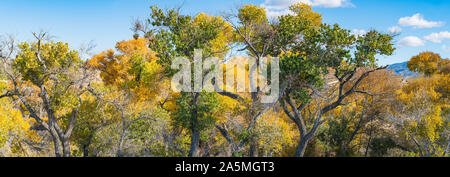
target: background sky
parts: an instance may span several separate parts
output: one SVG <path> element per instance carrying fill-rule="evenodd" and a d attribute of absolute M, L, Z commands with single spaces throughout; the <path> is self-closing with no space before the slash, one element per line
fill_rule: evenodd
<path fill-rule="evenodd" d="M 183 5 L 183 13 L 192 15 L 202 11 L 212 15 L 218 15 L 222 12 L 245 3 L 251 3 L 265 7 L 271 17 L 282 14 L 289 13 L 286 9 L 290 4 L 301 1 L 312 5 L 315 10 L 323 14 L 324 22 L 331 24 L 338 23 L 343 27 L 352 30 L 356 34 L 362 34 L 367 31 L 373 29 L 388 33 L 392 32 L 400 33 L 395 39 L 397 50 L 392 57 L 380 57 L 380 65 L 403 62 L 423 51 L 431 51 L 439 53 L 445 58 L 450 58 L 450 1 L 446 0 L 0 0 L 0 35 L 10 34 L 23 41 L 29 41 L 33 39 L 31 32 L 43 30 L 50 32 L 54 40 L 68 42 L 72 48 L 77 49 L 82 45 L 92 41 L 97 45 L 93 52 L 99 52 L 107 49 L 114 48 L 116 42 L 132 38 L 133 33 L 130 29 L 133 19 L 139 18 L 143 19 L 147 18 L 150 12 L 149 7 L 154 4 L 158 4 L 161 8 L 169 8 Z"/>

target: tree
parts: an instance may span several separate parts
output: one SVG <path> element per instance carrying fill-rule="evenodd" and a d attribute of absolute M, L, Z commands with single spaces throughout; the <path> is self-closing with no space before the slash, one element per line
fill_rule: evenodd
<path fill-rule="evenodd" d="M 448 156 L 448 152 L 450 143 L 449 118 L 449 107 L 448 86 L 450 78 L 448 74 L 436 74 L 425 77 L 417 78 L 412 80 L 406 85 L 398 91 L 396 101 L 393 102 L 389 110 L 390 115 L 389 119 L 392 124 L 399 128 L 399 134 L 408 142 L 413 143 L 412 150 L 412 156 L 428 157 L 433 156 L 443 157 Z M 405 145 L 411 147 L 407 144 Z"/>
<path fill-rule="evenodd" d="M 92 79 L 92 73 L 85 67 L 86 65 L 80 59 L 77 51 L 69 49 L 68 44 L 60 42 L 46 42 L 47 33 L 41 33 L 39 34 L 33 33 L 38 42 L 22 43 L 17 46 L 18 51 L 17 56 L 13 59 L 13 54 L 16 48 L 16 43 L 12 40 L 7 43 L 7 51 L 2 51 L 1 57 L 3 69 L 6 74 L 10 86 L 5 93 L 0 96 L 1 98 L 8 97 L 20 101 L 21 107 L 25 109 L 25 114 L 36 121 L 39 125 L 45 128 L 51 136 L 53 141 L 55 153 L 57 157 L 68 157 L 71 155 L 70 146 L 70 138 L 79 114 L 79 108 L 82 101 L 81 97 L 86 91 L 85 87 Z"/>
<path fill-rule="evenodd" d="M 442 68 L 450 62 L 448 60 L 444 60 L 439 54 L 431 52 L 423 52 L 418 55 L 411 58 L 407 65 L 407 66 L 411 71 L 423 73 L 426 76 L 430 76 L 439 72 L 440 72 L 441 68 Z"/>
<path fill-rule="evenodd" d="M 387 67 L 381 67 L 365 71 L 360 75 L 356 74 L 365 67 L 372 67 L 376 66 L 376 55 L 391 55 L 394 50 L 392 42 L 392 36 L 371 31 L 364 35 L 359 37 L 352 36 L 349 31 L 341 28 L 337 25 L 331 26 L 324 24 L 319 28 L 312 28 L 304 27 L 305 30 L 301 31 L 295 28 L 287 32 L 292 34 L 287 36 L 302 36 L 302 41 L 296 44 L 291 45 L 288 52 L 281 57 L 282 80 L 287 81 L 289 85 L 281 102 L 281 104 L 286 114 L 299 127 L 300 137 L 295 156 L 300 157 L 304 156 L 305 150 L 309 143 L 316 135 L 317 131 L 327 120 L 322 118 L 328 113 L 338 107 L 352 102 L 349 98 L 354 94 L 371 94 L 361 90 L 360 86 L 361 82 L 373 72 L 385 69 Z M 335 82 L 339 85 L 337 89 L 330 88 L 328 82 L 333 83 L 325 78 L 330 68 L 333 73 Z M 311 109 L 312 106 L 314 111 L 313 114 L 306 114 L 306 108 Z M 309 119 L 312 125 L 307 125 L 306 122 Z M 310 100 L 313 98 L 319 98 L 324 97 L 324 99 Z M 280 18 L 289 19 L 291 15 Z M 299 25 L 303 22 L 297 22 Z M 355 52 L 351 55 L 351 51 Z"/>
<path fill-rule="evenodd" d="M 156 6 L 151 6 L 152 14 L 149 20 L 154 28 L 147 35 L 153 43 L 150 48 L 155 51 L 160 59 L 159 62 L 166 70 L 165 74 L 171 78 L 176 71 L 171 69 L 172 61 L 177 57 L 185 57 L 192 62 L 196 56 L 195 54 L 196 50 L 202 51 L 201 56 L 201 62 L 205 59 L 211 57 L 222 57 L 228 52 L 230 48 L 227 44 L 233 39 L 231 26 L 220 17 L 209 16 L 203 13 L 198 14 L 194 17 L 180 14 L 177 9 L 172 9 L 165 12 Z M 182 92 L 177 99 L 176 110 L 173 114 L 176 125 L 180 125 L 184 128 L 190 129 L 191 133 L 191 144 L 189 156 L 199 156 L 200 133 L 206 127 L 213 125 L 215 119 L 212 119 L 211 114 L 215 114 L 219 110 L 216 104 L 218 95 L 202 92 Z M 207 70 L 199 74 L 204 76 L 211 70 Z M 194 67 L 201 67 L 198 62 Z"/>
<path fill-rule="evenodd" d="M 88 157 L 92 156 L 91 149 L 95 139 L 96 135 L 100 132 L 105 128 L 119 122 L 120 113 L 115 106 L 101 99 L 97 99 L 97 97 L 93 95 L 85 95 L 83 99 L 84 100 L 80 107 L 79 117 L 74 130 L 72 139 L 78 146 L 81 150 L 83 157 Z M 96 88 L 97 91 L 99 86 L 90 86 Z M 106 96 L 102 96 L 103 99 L 107 99 Z M 109 94 L 108 96 L 113 96 L 113 94 Z"/>
<path fill-rule="evenodd" d="M 374 138 L 378 138 L 378 134 L 383 134 L 383 128 L 385 124 L 385 110 L 387 110 L 393 100 L 396 96 L 396 92 L 401 86 L 401 77 L 397 77 L 392 71 L 381 70 L 371 74 L 360 83 L 360 90 L 372 94 L 357 94 L 351 95 L 348 99 L 354 101 L 346 105 L 339 106 L 328 114 L 328 120 L 321 129 L 318 130 L 318 138 L 325 147 L 324 151 L 327 156 L 367 156 Z M 360 75 L 371 68 L 367 68 L 360 71 L 355 75 Z M 378 131 L 377 135 L 373 134 Z"/>
<path fill-rule="evenodd" d="M 281 45 L 278 40 L 279 32 L 276 23 L 270 23 L 268 19 L 264 8 L 249 4 L 245 4 L 239 8 L 236 12 L 229 14 L 224 17 L 233 29 L 235 41 L 233 42 L 238 46 L 243 48 L 238 51 L 246 51 L 250 57 L 256 59 L 256 65 L 252 68 L 248 68 L 245 72 L 244 70 L 246 80 L 253 80 L 253 73 L 262 71 L 262 67 L 260 64 L 263 60 L 271 55 L 277 56 L 280 51 L 279 46 Z M 243 106 L 245 106 L 248 113 L 246 116 L 245 129 L 240 129 L 239 136 L 244 135 L 248 138 L 239 138 L 235 141 L 229 129 L 224 125 L 217 124 L 216 127 L 232 147 L 232 154 L 236 156 L 242 153 L 242 149 L 247 145 L 250 144 L 250 151 L 249 156 L 256 156 L 257 146 L 258 142 L 252 132 L 258 121 L 260 119 L 275 106 L 277 102 L 269 104 L 261 104 L 262 88 L 254 82 L 246 83 L 252 91 L 249 95 L 239 94 L 229 89 L 219 90 L 219 94 L 233 99 L 238 102 Z M 243 62 L 249 58 L 241 58 L 242 62 Z M 262 79 L 260 82 L 264 82 Z M 234 86 L 229 87 L 234 88 Z"/>
<path fill-rule="evenodd" d="M 93 101 L 91 106 L 100 105 L 107 110 L 113 117 L 108 117 L 100 111 L 104 116 L 91 116 L 85 121 L 100 121 L 101 124 L 94 124 L 94 127 L 90 127 L 91 131 L 103 127 L 105 121 L 121 122 L 121 130 L 117 146 L 117 156 L 124 156 L 126 140 L 134 135 L 130 135 L 132 128 L 147 121 L 154 121 L 155 124 L 166 121 L 158 118 L 164 117 L 162 112 L 168 112 L 163 109 L 163 103 L 159 102 L 161 99 L 167 101 L 169 96 L 168 87 L 168 80 L 164 74 L 164 68 L 158 64 L 159 60 L 155 52 L 149 48 L 150 42 L 146 39 L 137 37 L 137 38 L 125 41 L 118 42 L 116 46 L 117 52 L 113 50 L 106 51 L 92 57 L 88 65 L 100 72 L 103 83 L 99 83 L 96 87 L 90 87 L 89 91 L 95 99 Z M 89 127 L 93 124 L 85 124 Z M 119 120 L 114 119 L 119 116 Z M 135 132 L 139 134 L 145 132 Z M 93 108 L 86 107 L 88 110 Z M 97 109 L 94 113 L 101 110 Z"/>

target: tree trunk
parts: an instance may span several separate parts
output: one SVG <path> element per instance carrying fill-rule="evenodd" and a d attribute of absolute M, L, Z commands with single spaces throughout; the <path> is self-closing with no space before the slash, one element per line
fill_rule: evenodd
<path fill-rule="evenodd" d="M 249 157 L 258 157 L 258 152 L 257 143 L 256 141 L 252 136 L 251 140 L 249 153 Z"/>
<path fill-rule="evenodd" d="M 199 120 L 198 122 L 198 117 L 197 102 L 199 95 L 200 94 L 196 93 L 192 96 L 194 97 L 192 101 L 193 108 L 191 120 L 191 142 L 189 154 L 188 156 L 191 157 L 198 157 L 199 155 L 199 150 L 200 136 L 200 132 L 198 128 Z"/>
<path fill-rule="evenodd" d="M 62 137 L 63 152 L 64 157 L 69 157 L 71 156 L 70 151 L 70 143 L 69 139 L 63 138 Z"/>
<path fill-rule="evenodd" d="M 305 152 L 311 138 L 306 136 L 302 136 L 300 139 L 296 150 L 295 157 L 304 157 Z"/>
<path fill-rule="evenodd" d="M 120 135 L 119 145 L 117 153 L 117 157 L 123 157 L 123 151 L 122 153 L 123 149 L 124 142 L 125 136 L 125 131 L 123 131 L 121 137 Z"/>
<path fill-rule="evenodd" d="M 83 157 L 89 157 L 89 147 L 94 136 L 94 133 L 90 133 L 92 134 L 88 137 L 88 141 L 83 145 Z"/>
<path fill-rule="evenodd" d="M 200 139 L 200 133 L 196 127 L 197 126 L 193 126 L 191 129 L 191 134 L 192 132 L 191 139 L 191 143 L 190 148 L 189 157 L 197 157 L 198 155 L 198 150 Z"/>
<path fill-rule="evenodd" d="M 63 157 L 63 154 L 60 140 L 59 139 L 59 138 L 51 133 L 50 133 L 52 136 L 52 138 L 54 146 L 55 153 L 55 157 Z"/>
<path fill-rule="evenodd" d="M 85 144 L 84 146 L 83 144 L 83 157 L 89 157 L 89 146 Z"/>

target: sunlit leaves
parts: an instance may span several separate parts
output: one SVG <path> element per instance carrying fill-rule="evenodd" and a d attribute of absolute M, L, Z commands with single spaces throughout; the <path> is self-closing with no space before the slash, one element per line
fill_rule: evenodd
<path fill-rule="evenodd" d="M 43 44 L 39 44 L 34 42 L 30 43 L 23 43 L 18 46 L 20 51 L 15 60 L 15 66 L 18 71 L 22 74 L 25 80 L 30 81 L 37 85 L 42 84 L 48 80 L 48 75 L 57 73 L 58 72 L 65 73 L 72 70 L 73 71 L 75 67 L 81 64 L 81 60 L 78 55 L 78 52 L 70 49 L 68 43 L 57 42 L 53 42 Z M 63 75 L 59 74 L 58 76 L 63 77 L 59 79 L 66 79 Z M 36 53 L 39 53 L 40 57 L 37 57 Z"/>
<path fill-rule="evenodd" d="M 94 56 L 89 62 L 90 66 L 100 71 L 100 75 L 105 83 L 105 84 L 116 87 L 120 89 L 128 90 L 133 92 L 136 94 L 136 98 L 148 99 L 157 97 L 158 90 L 160 90 L 160 86 L 164 83 L 163 68 L 157 63 L 158 59 L 155 52 L 151 51 L 148 47 L 149 43 L 146 39 L 140 38 L 120 42 L 116 44 L 117 53 L 111 49 Z"/>
<path fill-rule="evenodd" d="M 7 143 L 8 143 L 10 150 L 14 152 L 15 151 L 17 155 L 21 155 L 28 152 L 23 152 L 19 144 L 25 140 L 33 142 L 34 141 L 39 141 L 40 139 L 36 132 L 30 129 L 32 125 L 31 121 L 24 118 L 19 110 L 14 108 L 12 104 L 6 99 L 2 99 L 0 102 L 1 106 L 0 107 L 0 149 L 4 148 Z M 0 156 L 5 155 L 0 153 Z"/>
<path fill-rule="evenodd" d="M 424 74 L 428 76 L 438 73 L 441 69 L 443 67 L 449 63 L 450 63 L 448 59 L 446 60 L 442 59 L 442 58 L 439 54 L 431 52 L 423 52 L 418 55 L 411 58 L 407 65 L 409 69 L 415 72 L 419 72 Z"/>

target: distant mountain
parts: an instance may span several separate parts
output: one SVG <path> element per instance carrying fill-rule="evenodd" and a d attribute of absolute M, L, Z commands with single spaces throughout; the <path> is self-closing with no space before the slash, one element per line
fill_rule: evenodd
<path fill-rule="evenodd" d="M 413 78 L 418 76 L 419 74 L 415 72 L 410 71 L 407 66 L 407 62 L 403 62 L 405 63 L 399 63 L 390 65 L 388 68 L 388 70 L 394 71 L 395 73 L 404 77 L 405 78 Z"/>

